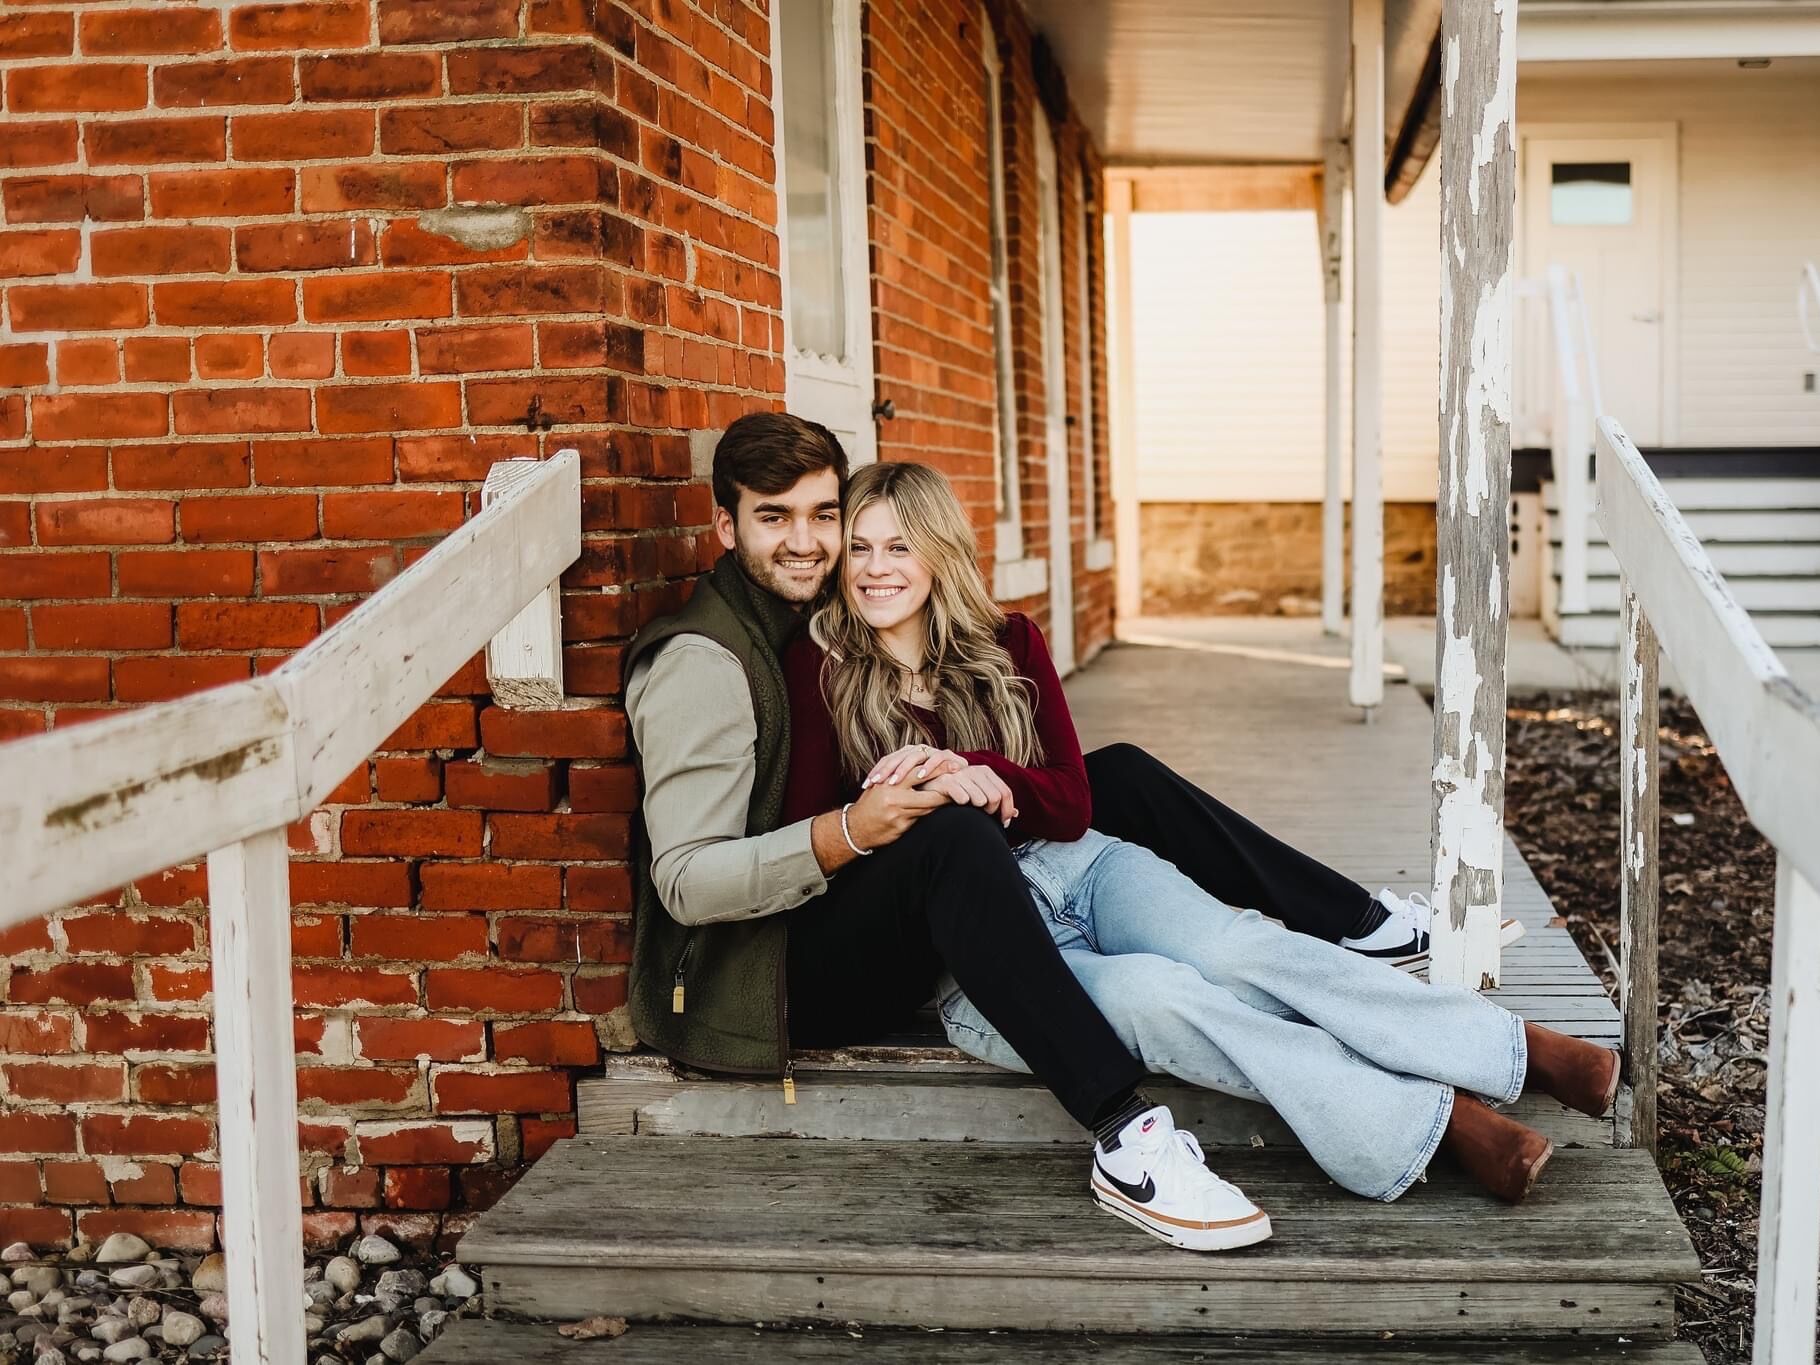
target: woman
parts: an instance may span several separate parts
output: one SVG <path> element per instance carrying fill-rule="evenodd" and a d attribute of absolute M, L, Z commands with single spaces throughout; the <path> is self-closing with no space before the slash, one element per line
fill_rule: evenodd
<path fill-rule="evenodd" d="M 1617 1087 L 1618 1054 L 1525 1022 L 1464 987 L 1429 986 L 1394 968 L 1218 902 L 1148 851 L 1092 831 L 1082 755 L 1057 676 L 1035 624 L 997 609 L 978 570 L 971 526 L 943 476 L 924 466 L 896 463 L 870 466 L 853 477 L 847 494 L 845 559 L 829 596 L 783 659 L 792 703 L 792 761 L 785 817 L 832 808 L 876 781 L 908 781 L 988 812 L 1005 825 L 1025 877 L 1070 968 L 1129 1047 L 1155 1071 L 1273 1105 L 1331 1177 L 1357 1194 L 1392 1201 L 1422 1174 L 1438 1147 L 1447 1147 L 1490 1192 L 1514 1203 L 1527 1195 L 1553 1151 L 1548 1139 L 1489 1108 L 1533 1087 L 1594 1116 L 1608 1111 Z M 957 988 L 940 1000 L 948 1037 L 966 1052 L 1003 1066 L 1024 1068 Z M 1125 1183 L 1095 1171 L 1092 1194 L 1105 1209 L 1169 1238 L 1129 1212 Z"/>

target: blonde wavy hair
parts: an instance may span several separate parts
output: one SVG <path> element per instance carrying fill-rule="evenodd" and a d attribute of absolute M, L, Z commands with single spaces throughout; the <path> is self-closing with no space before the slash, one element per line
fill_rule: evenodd
<path fill-rule="evenodd" d="M 1024 766 L 1040 762 L 1043 753 L 1034 725 L 1034 685 L 1020 676 L 999 638 L 1005 619 L 979 570 L 974 532 L 947 479 L 936 469 L 916 463 L 891 462 L 869 465 L 851 476 L 845 497 L 844 522 L 849 531 L 860 514 L 876 503 L 887 503 L 896 515 L 904 542 L 931 573 L 932 585 L 925 607 L 924 678 L 935 693 L 935 711 L 944 725 L 948 747 L 957 751 L 991 749 Z M 858 782 L 885 753 L 931 738 L 902 697 L 903 668 L 856 610 L 847 579 L 844 562 L 826 601 L 810 618 L 810 635 L 826 654 L 821 684 L 833 718 L 843 768 L 850 779 Z"/>

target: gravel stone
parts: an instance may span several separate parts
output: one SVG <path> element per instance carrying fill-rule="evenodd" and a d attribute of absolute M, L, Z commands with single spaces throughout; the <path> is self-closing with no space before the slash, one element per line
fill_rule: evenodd
<path fill-rule="evenodd" d="M 480 1285 L 457 1265 L 451 1265 L 430 1283 L 430 1292 L 449 1298 L 464 1300 L 479 1292 Z"/>
<path fill-rule="evenodd" d="M 383 1356 L 392 1362 L 406 1363 L 416 1357 L 422 1350 L 422 1343 L 410 1331 L 401 1327 L 391 1332 L 381 1341 L 380 1348 Z"/>
<path fill-rule="evenodd" d="M 384 1237 L 374 1234 L 362 1237 L 353 1249 L 353 1255 L 360 1262 L 367 1265 L 378 1265 L 395 1263 L 402 1257 L 398 1248 Z"/>
<path fill-rule="evenodd" d="M 35 1260 L 35 1254 L 29 1244 L 21 1241 L 7 1245 L 0 1253 L 0 1263 L 10 1264 Z"/>
<path fill-rule="evenodd" d="M 410 1269 L 383 1272 L 375 1288 L 375 1298 L 381 1309 L 389 1313 L 395 1313 L 410 1303 L 427 1288 L 427 1280 L 421 1271 Z"/>
<path fill-rule="evenodd" d="M 202 1294 L 224 1292 L 227 1287 L 224 1255 L 218 1251 L 204 1258 L 191 1275 L 190 1284 L 195 1291 Z"/>
<path fill-rule="evenodd" d="M 29 1290 L 21 1288 L 14 1291 L 8 1297 L 8 1303 L 14 1312 L 21 1313 L 37 1304 L 37 1296 Z"/>
<path fill-rule="evenodd" d="M 144 1261 L 153 1249 L 141 1238 L 128 1232 L 118 1232 L 109 1236 L 102 1244 L 95 1258 L 97 1264 L 117 1264 Z"/>
<path fill-rule="evenodd" d="M 89 1332 L 90 1336 L 99 1341 L 111 1345 L 136 1334 L 134 1325 L 124 1317 L 106 1316 L 100 1319 Z"/>
<path fill-rule="evenodd" d="M 420 1333 L 426 1342 L 433 1341 L 440 1332 L 451 1315 L 445 1310 L 439 1308 L 424 1312 L 419 1318 L 419 1327 Z"/>
<path fill-rule="evenodd" d="M 110 1276 L 110 1283 L 117 1288 L 126 1289 L 144 1289 L 158 1283 L 160 1278 L 158 1266 L 146 1264 L 131 1264 L 114 1271 Z"/>
<path fill-rule="evenodd" d="M 52 1347 L 41 1352 L 35 1357 L 34 1365 L 67 1365 L 67 1358 L 63 1352 L 57 1348 Z"/>
<path fill-rule="evenodd" d="M 165 1314 L 161 1325 L 164 1341 L 172 1346 L 187 1347 L 206 1335 L 206 1325 L 201 1318 L 189 1313 L 172 1309 Z"/>
<path fill-rule="evenodd" d="M 226 1323 L 228 1316 L 228 1300 L 226 1294 L 212 1294 L 203 1297 L 198 1304 L 198 1312 L 203 1317 L 217 1323 Z"/>
<path fill-rule="evenodd" d="M 108 1347 L 103 1353 L 103 1360 L 111 1362 L 125 1362 L 147 1358 L 153 1355 L 152 1346 L 137 1336 L 123 1339 Z"/>
<path fill-rule="evenodd" d="M 389 1329 L 389 1324 L 385 1315 L 377 1314 L 343 1327 L 336 1335 L 337 1345 L 353 1345 L 382 1341 Z"/>
<path fill-rule="evenodd" d="M 15 1283 L 30 1291 L 37 1297 L 41 1297 L 63 1285 L 63 1274 L 56 1266 L 35 1266 L 26 1270 L 23 1280 L 15 1279 Z"/>
<path fill-rule="evenodd" d="M 211 1358 L 226 1350 L 228 1344 L 225 1338 L 211 1333 L 200 1338 L 189 1347 L 188 1358 L 192 1360 L 203 1360 Z"/>
<path fill-rule="evenodd" d="M 358 1262 L 348 1256 L 337 1256 L 329 1261 L 324 1272 L 325 1279 L 338 1295 L 350 1294 L 359 1286 L 362 1276 L 361 1266 Z"/>
<path fill-rule="evenodd" d="M 160 1321 L 164 1313 L 164 1307 L 160 1302 L 144 1296 L 136 1296 L 128 1303 L 127 1318 L 135 1328 L 143 1329 Z"/>

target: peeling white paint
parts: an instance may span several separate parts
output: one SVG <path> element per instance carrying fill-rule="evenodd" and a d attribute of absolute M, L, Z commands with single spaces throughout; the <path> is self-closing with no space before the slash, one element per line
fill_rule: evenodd
<path fill-rule="evenodd" d="M 1467 516 L 1480 516 L 1490 495 L 1490 452 L 1487 444 L 1488 422 L 1507 428 L 1511 417 L 1512 297 L 1511 277 L 1508 260 L 1498 282 L 1481 293 L 1473 323 L 1465 393 L 1461 405 L 1467 418 L 1464 479 L 1462 485 Z"/>

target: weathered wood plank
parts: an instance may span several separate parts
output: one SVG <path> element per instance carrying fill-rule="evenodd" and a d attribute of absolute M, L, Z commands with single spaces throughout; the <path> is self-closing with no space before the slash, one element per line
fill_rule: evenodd
<path fill-rule="evenodd" d="M 1383 411 L 1384 234 L 1386 207 L 1381 183 L 1385 150 L 1385 0 L 1351 0 L 1353 114 L 1350 141 L 1353 218 L 1352 483 L 1351 665 L 1348 683 L 1349 701 L 1369 711 L 1383 702 Z"/>
<path fill-rule="evenodd" d="M 547 587 L 487 642 L 487 679 L 496 702 L 505 707 L 555 709 L 564 703 L 559 583 L 554 576 Z M 489 471 L 482 489 L 482 507 L 519 492 L 541 467 L 534 458 L 497 461 Z M 579 532 L 579 497 L 576 525 Z"/>
<path fill-rule="evenodd" d="M 454 1323 L 420 1359 L 426 1365 L 697 1365 L 704 1361 L 758 1360 L 783 1362 L 866 1361 L 876 1365 L 925 1365 L 936 1358 L 948 1365 L 983 1365 L 987 1362 L 1028 1361 L 1049 1365 L 1195 1365 L 1335 1365 L 1334 1343 L 1199 1335 L 1135 1335 L 1124 1339 L 1044 1333 L 966 1332 L 837 1328 L 833 1331 L 635 1324 L 623 1337 L 577 1342 L 560 1335 L 555 1324 L 462 1319 Z M 1581 1339 L 1573 1342 L 1448 1342 L 1415 1347 L 1403 1342 L 1360 1341 L 1346 1344 L 1346 1360 L 1394 1360 L 1397 1365 L 1456 1365 L 1468 1357 L 1478 1365 L 1580 1365 L 1583 1361 L 1628 1365 L 1704 1365 L 1698 1348 L 1688 1343 L 1632 1343 Z"/>
<path fill-rule="evenodd" d="M 1633 593 L 1623 590 L 1623 666 L 1620 749 L 1621 828 L 1620 1005 L 1624 1027 L 1624 1092 L 1620 1097 L 1617 1131 L 1619 1142 L 1656 1152 L 1656 1089 L 1658 1072 L 1659 846 L 1660 792 L 1659 755 L 1659 645 Z"/>

